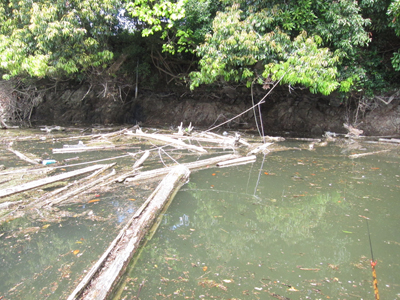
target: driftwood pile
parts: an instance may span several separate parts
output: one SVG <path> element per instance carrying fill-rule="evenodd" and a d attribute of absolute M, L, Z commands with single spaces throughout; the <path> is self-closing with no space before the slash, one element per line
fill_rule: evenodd
<path fill-rule="evenodd" d="M 131 258 L 138 248 L 141 241 L 151 227 L 157 226 L 161 212 L 166 209 L 177 191 L 188 179 L 191 171 L 211 167 L 227 167 L 255 162 L 259 153 L 267 154 L 275 151 L 296 150 L 314 151 L 316 147 L 322 147 L 335 140 L 337 136 L 328 132 L 324 139 L 301 139 L 305 145 L 295 148 L 288 148 L 278 144 L 285 139 L 281 137 L 263 137 L 264 143 L 243 140 L 239 134 L 225 136 L 209 132 L 194 132 L 191 125 L 186 131 L 181 124 L 178 133 L 162 132 L 151 133 L 143 132 L 140 128 L 126 129 L 104 134 L 81 135 L 68 138 L 60 138 L 59 142 L 68 141 L 61 147 L 52 148 L 53 157 L 73 153 L 96 151 L 118 150 L 124 153 L 118 156 L 71 164 L 77 157 L 63 159 L 66 164 L 62 165 L 55 160 L 41 159 L 14 149 L 11 142 L 8 146 L 8 150 L 22 160 L 32 165 L 31 167 L 0 171 L 0 223 L 10 218 L 23 215 L 23 212 L 31 209 L 52 211 L 53 207 L 76 201 L 75 197 L 99 187 L 107 187 L 110 191 L 122 184 L 138 184 L 152 180 L 162 180 L 150 196 L 131 218 L 103 255 L 81 281 L 68 299 L 106 299 L 127 266 Z M 115 161 L 122 158 L 136 160 L 131 167 L 122 166 L 117 172 L 118 165 Z M 389 151 L 389 149 L 366 153 L 353 153 L 347 157 L 352 159 L 368 155 Z M 39 189 L 55 183 L 64 185 L 47 192 Z M 377 142 L 400 145 L 400 140 L 392 139 Z M 17 184 L 20 177 L 27 177 L 33 179 Z M 46 128 L 46 135 L 59 129 Z M 354 133 L 354 128 L 350 128 L 355 138 L 360 138 L 359 132 Z M 177 162 L 182 157 L 186 157 L 186 162 Z M 55 173 L 49 176 L 39 177 L 43 174 Z M 164 166 L 154 167 L 160 161 Z M 140 150 L 143 143 L 147 149 Z"/>

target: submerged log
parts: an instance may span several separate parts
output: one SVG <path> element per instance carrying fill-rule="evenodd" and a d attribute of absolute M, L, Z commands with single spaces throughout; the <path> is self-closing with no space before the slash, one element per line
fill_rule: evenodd
<path fill-rule="evenodd" d="M 53 176 L 42 179 L 36 180 L 23 184 L 17 186 L 4 189 L 0 190 L 0 198 L 32 189 L 45 185 L 66 179 L 83 174 L 94 171 L 101 168 L 105 165 L 95 165 L 89 167 L 65 173 Z"/>
<path fill-rule="evenodd" d="M 77 188 L 73 189 L 51 201 L 48 200 L 46 204 L 43 204 L 49 206 L 57 205 L 68 200 L 68 203 L 75 196 L 103 182 L 116 174 L 116 171 L 113 169 L 110 173 L 99 178 L 98 179 L 87 182 L 87 180 L 103 172 L 107 169 L 112 167 L 112 166 L 116 164 L 110 164 L 112 165 L 107 165 L 103 168 L 95 172 L 95 173 L 99 173 L 97 174 L 93 174 L 89 176 L 83 181 L 85 183 L 80 183 Z"/>
<path fill-rule="evenodd" d="M 197 161 L 190 163 L 182 164 L 184 165 L 191 170 L 194 169 L 205 167 L 210 165 L 214 165 L 219 162 L 227 160 L 234 159 L 239 157 L 238 155 L 230 154 L 226 155 L 225 155 Z M 126 182 L 132 182 L 136 181 L 145 180 L 158 177 L 159 176 L 163 176 L 172 170 L 175 167 L 166 167 L 164 168 L 147 171 L 140 173 L 134 177 L 128 178 L 125 179 Z"/>
<path fill-rule="evenodd" d="M 32 159 L 31 159 L 22 153 L 16 150 L 14 150 L 10 148 L 8 148 L 9 151 L 13 153 L 21 159 L 27 162 L 32 164 L 37 165 L 39 164 L 39 162 Z"/>
<path fill-rule="evenodd" d="M 170 172 L 161 182 L 139 211 L 131 218 L 102 256 L 87 274 L 68 298 L 68 300 L 81 299 L 106 299 L 110 294 L 113 288 L 126 269 L 132 257 L 137 250 L 141 241 L 156 221 L 161 212 L 168 207 L 174 196 L 179 189 L 188 179 L 190 172 L 187 167 L 180 165 L 173 168 Z"/>

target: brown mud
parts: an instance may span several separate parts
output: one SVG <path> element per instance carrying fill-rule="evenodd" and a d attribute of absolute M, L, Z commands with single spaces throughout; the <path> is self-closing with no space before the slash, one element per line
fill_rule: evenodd
<path fill-rule="evenodd" d="M 182 122 L 186 127 L 191 122 L 196 128 L 209 128 L 230 119 L 244 111 L 260 100 L 270 90 L 264 90 L 259 87 L 255 88 L 252 96 L 251 90 L 244 87 L 223 86 L 203 87 L 190 91 L 187 87 L 177 86 L 160 87 L 156 90 L 145 89 L 139 90 L 137 99 L 132 91 L 121 91 L 120 95 L 107 96 L 86 85 L 74 86 L 66 85 L 57 89 L 50 89 L 41 95 L 41 102 L 33 108 L 31 114 L 31 121 L 37 125 L 90 124 L 114 125 L 121 124 L 140 124 L 144 126 L 162 127 L 177 126 Z M 286 86 L 277 86 L 269 95 L 261 106 L 262 123 L 265 135 L 288 133 L 288 135 L 319 136 L 325 132 L 346 133 L 343 123 L 351 124 L 355 127 L 364 131 L 364 135 L 387 136 L 395 136 L 400 134 L 400 96 L 392 97 L 389 104 L 376 98 L 365 100 L 355 99 L 341 100 L 339 95 L 324 96 L 319 94 L 311 94 L 307 89 L 290 89 Z M 226 124 L 222 129 L 247 130 L 257 130 L 253 109 Z M 390 94 L 379 96 L 389 100 Z"/>

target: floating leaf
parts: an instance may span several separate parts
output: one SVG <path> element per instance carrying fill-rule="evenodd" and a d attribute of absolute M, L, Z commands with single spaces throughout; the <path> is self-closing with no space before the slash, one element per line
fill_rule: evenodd
<path fill-rule="evenodd" d="M 204 272 L 207 271 L 208 267 L 206 266 L 204 266 L 203 269 Z"/>
<path fill-rule="evenodd" d="M 76 255 L 81 251 L 77 250 L 74 250 L 73 253 L 75 255 Z"/>
<path fill-rule="evenodd" d="M 352 232 L 343 230 L 344 233 L 352 234 Z"/>
<path fill-rule="evenodd" d="M 51 224 L 47 224 L 43 226 L 42 225 L 42 229 L 45 229 L 49 227 L 50 225 Z"/>

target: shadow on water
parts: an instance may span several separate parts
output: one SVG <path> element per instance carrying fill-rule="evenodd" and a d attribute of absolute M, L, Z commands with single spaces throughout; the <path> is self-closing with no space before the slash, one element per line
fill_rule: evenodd
<path fill-rule="evenodd" d="M 119 293 L 114 299 L 202 299 L 318 299 L 325 298 L 346 299 L 351 298 L 374 299 L 370 262 L 370 251 L 365 217 L 370 218 L 371 235 L 375 258 L 378 262 L 377 269 L 381 298 L 394 299 L 400 297 L 400 285 L 396 274 L 400 274 L 400 234 L 398 193 L 400 189 L 399 159 L 395 152 L 391 154 L 354 160 L 348 159 L 340 147 L 332 146 L 312 152 L 304 151 L 279 152 L 266 156 L 265 162 L 261 156 L 253 165 L 200 171 L 191 175 L 190 182 L 177 194 L 157 232 L 143 250 L 134 267 L 125 278 Z"/>

